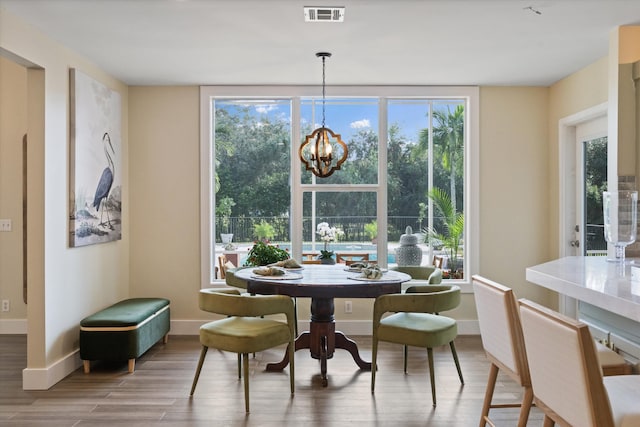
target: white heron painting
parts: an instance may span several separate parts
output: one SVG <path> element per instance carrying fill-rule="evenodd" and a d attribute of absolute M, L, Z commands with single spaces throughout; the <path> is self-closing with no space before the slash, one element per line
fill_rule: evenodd
<path fill-rule="evenodd" d="M 121 95 L 76 69 L 70 69 L 70 204 L 69 247 L 75 247 L 107 242 L 121 239 L 122 185 L 121 146 Z"/>

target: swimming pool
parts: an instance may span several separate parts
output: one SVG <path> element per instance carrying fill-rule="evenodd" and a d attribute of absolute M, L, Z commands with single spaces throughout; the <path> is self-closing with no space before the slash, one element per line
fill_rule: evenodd
<path fill-rule="evenodd" d="M 340 243 L 332 243 L 328 249 L 334 252 L 364 252 L 369 253 L 369 259 L 372 261 L 377 261 L 377 246 L 372 244 L 362 243 L 364 244 L 357 243 L 344 242 Z M 239 244 L 237 250 L 240 254 L 239 259 L 241 266 L 245 263 L 247 256 L 245 255 L 250 249 L 252 245 L 248 244 Z M 323 249 L 323 245 L 319 243 L 315 243 L 315 247 L 310 243 L 304 243 L 302 249 L 303 252 L 319 251 Z M 396 258 L 393 248 L 388 248 L 387 265 L 391 265 L 396 264 Z M 273 243 L 277 246 L 290 252 L 291 250 L 291 243 Z"/>

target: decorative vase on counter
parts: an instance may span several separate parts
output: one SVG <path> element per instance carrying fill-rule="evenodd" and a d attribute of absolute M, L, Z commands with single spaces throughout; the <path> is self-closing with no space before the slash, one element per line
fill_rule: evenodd
<path fill-rule="evenodd" d="M 407 226 L 404 234 L 400 238 L 400 246 L 395 249 L 397 265 L 400 266 L 420 266 L 422 259 L 422 249 L 417 246 L 418 242 L 418 236 L 413 233 L 411 226 Z"/>
<path fill-rule="evenodd" d="M 336 262 L 335 259 L 331 258 L 320 258 L 321 265 L 322 264 L 329 265 L 333 265 L 337 263 Z"/>

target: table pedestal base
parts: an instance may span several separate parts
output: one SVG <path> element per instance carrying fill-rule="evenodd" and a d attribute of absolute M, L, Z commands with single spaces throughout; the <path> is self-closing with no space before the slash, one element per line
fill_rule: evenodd
<path fill-rule="evenodd" d="M 321 369 L 322 384 L 326 387 L 328 383 L 327 376 L 327 360 L 333 357 L 335 348 L 343 349 L 348 351 L 359 368 L 363 370 L 371 370 L 371 363 L 361 359 L 357 345 L 354 341 L 348 338 L 341 331 L 335 331 L 335 322 L 333 316 L 334 310 L 333 299 L 313 298 L 311 306 L 312 317 L 311 315 L 310 331 L 304 332 L 297 337 L 295 341 L 295 351 L 306 348 L 310 349 L 311 356 L 316 359 L 320 359 Z M 283 359 L 279 362 L 266 365 L 266 371 L 281 371 L 289 364 L 289 355 L 286 351 Z"/>

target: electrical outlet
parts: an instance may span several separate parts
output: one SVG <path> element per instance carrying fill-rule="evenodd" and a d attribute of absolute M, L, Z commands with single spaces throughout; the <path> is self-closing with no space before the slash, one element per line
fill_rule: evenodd
<path fill-rule="evenodd" d="M 8 232 L 12 231 L 12 220 L 10 219 L 0 219 L 0 232 Z"/>
<path fill-rule="evenodd" d="M 1 307 L 2 312 L 9 312 L 10 310 L 10 301 L 8 300 L 2 300 L 2 309 Z"/>
<path fill-rule="evenodd" d="M 345 313 L 352 313 L 352 301 L 345 301 L 344 304 L 345 304 L 344 307 Z"/>

